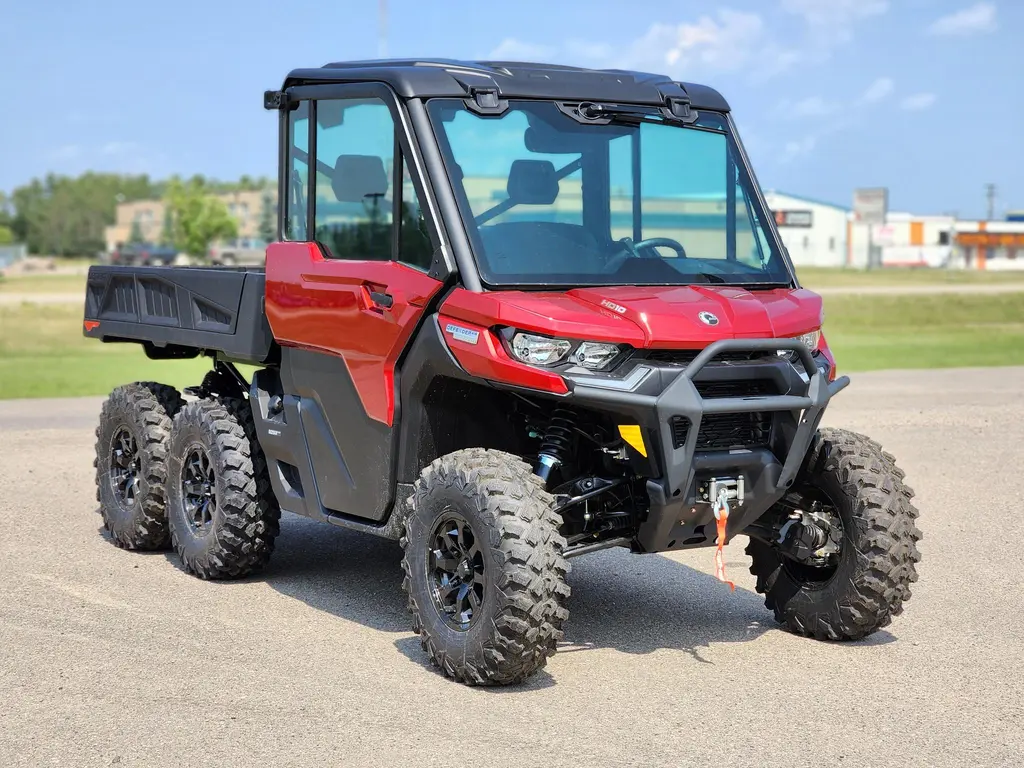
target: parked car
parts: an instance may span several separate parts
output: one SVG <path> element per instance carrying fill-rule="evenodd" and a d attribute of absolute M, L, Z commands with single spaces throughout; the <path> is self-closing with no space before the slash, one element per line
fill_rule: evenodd
<path fill-rule="evenodd" d="M 211 264 L 221 266 L 246 265 L 261 265 L 265 263 L 267 243 L 261 239 L 251 238 L 241 238 L 214 244 L 209 250 L 208 256 Z"/>
<path fill-rule="evenodd" d="M 110 253 L 109 263 L 114 265 L 127 266 L 168 266 L 175 262 L 179 254 L 178 250 L 172 247 L 151 243 L 131 243 L 129 244 L 119 244 L 117 248 Z"/>

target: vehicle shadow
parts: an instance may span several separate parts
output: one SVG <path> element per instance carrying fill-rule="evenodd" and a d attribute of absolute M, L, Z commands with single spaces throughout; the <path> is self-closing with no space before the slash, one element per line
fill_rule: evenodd
<path fill-rule="evenodd" d="M 701 663 L 712 664 L 701 652 L 714 644 L 752 641 L 768 631 L 781 631 L 758 594 L 738 586 L 734 592 L 711 576 L 666 556 L 634 556 L 624 550 L 611 550 L 572 560 L 570 616 L 558 653 L 576 653 L 596 649 L 612 649 L 631 654 L 645 654 L 664 649 L 680 650 Z M 277 591 L 317 609 L 377 630 L 404 635 L 394 640 L 397 649 L 415 663 L 433 670 L 411 630 L 405 595 L 401 589 L 401 549 L 397 542 L 339 529 L 286 514 L 270 566 L 255 580 L 262 580 Z M 739 540 L 725 553 L 731 577 L 746 569 L 747 560 Z M 883 630 L 866 640 L 843 647 L 870 646 L 891 642 L 896 638 Z M 545 672 L 530 678 L 525 687 L 532 689 L 554 684 Z M 712 549 L 702 551 L 711 559 Z"/>

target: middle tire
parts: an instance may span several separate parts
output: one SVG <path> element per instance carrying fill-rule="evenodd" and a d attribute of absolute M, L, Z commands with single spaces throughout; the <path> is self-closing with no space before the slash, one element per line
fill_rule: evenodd
<path fill-rule="evenodd" d="M 558 532 L 562 520 L 554 510 L 554 501 L 527 464 L 515 456 L 491 450 L 466 449 L 443 456 L 424 469 L 415 486 L 410 515 L 402 538 L 404 579 L 414 629 L 432 662 L 448 676 L 469 685 L 500 685 L 521 682 L 541 668 L 555 651 L 568 612 L 565 606 L 570 591 L 565 579 L 569 566 L 563 555 L 565 540 Z"/>
<path fill-rule="evenodd" d="M 175 417 L 170 434 L 166 498 L 167 514 L 172 542 L 186 570 L 202 579 L 227 579 L 244 577 L 263 567 L 269 560 L 279 528 L 280 509 L 267 482 L 265 460 L 256 440 L 248 401 L 202 399 L 185 404 Z"/>

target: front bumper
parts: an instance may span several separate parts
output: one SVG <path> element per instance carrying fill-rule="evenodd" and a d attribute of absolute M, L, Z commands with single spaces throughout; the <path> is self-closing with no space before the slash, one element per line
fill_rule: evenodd
<path fill-rule="evenodd" d="M 743 477 L 745 491 L 742 503 L 733 503 L 729 523 L 729 536 L 748 526 L 784 495 L 796 478 L 830 398 L 849 384 L 848 376 L 829 382 L 810 352 L 798 339 L 727 339 L 712 343 L 683 368 L 669 371 L 650 365 L 646 374 L 640 369 L 621 380 L 568 375 L 573 402 L 613 414 L 623 423 L 640 424 L 649 456 L 647 490 L 650 504 L 647 518 L 641 523 L 636 541 L 642 551 L 652 552 L 714 543 L 715 537 L 711 500 L 705 497 L 706 484 L 715 477 Z M 771 439 L 765 446 L 703 451 L 699 446 L 702 421 L 712 414 L 777 413 L 781 418 L 772 418 Z M 784 381 L 780 388 L 788 394 L 735 397 L 702 397 L 697 385 L 708 380 L 748 379 L 769 374 Z M 767 365 L 715 365 L 716 358 L 729 353 L 773 353 L 778 350 L 795 352 L 806 374 L 782 358 Z M 684 441 L 680 439 L 679 418 L 689 421 Z"/>

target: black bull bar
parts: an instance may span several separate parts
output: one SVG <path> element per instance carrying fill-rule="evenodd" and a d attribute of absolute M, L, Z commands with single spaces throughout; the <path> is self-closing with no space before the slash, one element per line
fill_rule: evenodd
<path fill-rule="evenodd" d="M 698 471 L 709 466 L 719 467 L 727 475 L 730 462 L 742 462 L 743 458 L 722 450 L 714 458 L 697 452 L 702 417 L 712 414 L 763 412 L 791 412 L 798 423 L 784 455 L 772 460 L 772 471 L 763 474 L 737 521 L 735 530 L 739 530 L 761 514 L 790 488 L 797 476 L 830 398 L 849 385 L 849 377 L 843 376 L 830 383 L 816 364 L 811 352 L 798 338 L 725 339 L 714 342 L 701 351 L 658 395 L 589 386 L 580 379 L 574 380 L 573 397 L 581 402 L 591 403 L 635 419 L 642 427 L 646 441 L 658 440 L 660 477 L 650 479 L 647 484 L 652 518 L 667 516 L 678 520 L 678 508 L 692 504 L 696 500 L 691 492 Z M 807 374 L 803 394 L 708 398 L 702 397 L 694 382 L 703 369 L 720 355 L 733 352 L 770 352 L 795 351 Z M 658 524 L 653 518 L 644 528 L 659 528 L 658 536 L 646 536 L 642 529 L 640 539 L 647 549 L 666 548 L 667 522 Z M 676 448 L 672 422 L 675 417 L 687 418 L 690 423 L 684 443 Z"/>

